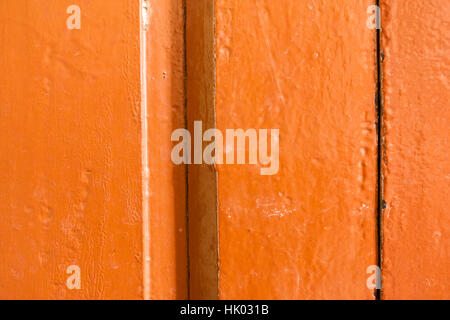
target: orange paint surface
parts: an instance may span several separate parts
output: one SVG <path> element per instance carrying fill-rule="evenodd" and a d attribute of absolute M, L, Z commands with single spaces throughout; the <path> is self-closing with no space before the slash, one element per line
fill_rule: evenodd
<path fill-rule="evenodd" d="M 368 268 L 377 264 L 377 176 L 376 85 L 377 79 L 376 32 L 367 27 L 368 9 L 376 0 L 245 0 L 170 0 L 146 1 L 147 28 L 141 28 L 142 18 L 139 0 L 108 1 L 17 0 L 0 2 L 0 213 L 0 299 L 374 299 L 373 290 L 367 288 Z M 450 222 L 445 204 L 449 194 L 450 161 L 448 156 L 450 39 L 447 33 L 449 5 L 447 0 L 397 2 L 382 0 L 383 103 L 383 197 L 386 204 L 382 218 L 382 251 L 383 299 L 447 299 L 450 280 Z M 273 175 L 261 175 L 262 165 L 176 165 L 171 161 L 172 131 L 187 126 L 195 142 L 194 121 L 203 121 L 203 131 L 217 127 L 224 135 L 227 129 L 279 129 L 279 170 Z M 67 30 L 68 6 L 76 3 L 81 9 L 81 30 Z M 80 266 L 81 290 L 69 290 L 66 285 L 68 266 Z M 230 153 L 230 141 L 225 140 L 224 151 Z"/>
<path fill-rule="evenodd" d="M 83 0 L 76 1 L 81 9 L 81 30 L 68 30 L 66 8 L 75 1 L 46 1 L 0 1 L 0 142 L 0 299 L 106 299 L 111 298 L 142 299 L 142 218 L 140 88 L 139 2 L 132 0 L 107 2 Z M 81 270 L 81 290 L 68 290 L 66 269 L 71 265 L 78 265 Z"/>
<path fill-rule="evenodd" d="M 382 1 L 382 14 L 383 32 L 382 45 L 385 58 L 383 62 L 385 106 L 384 198 L 386 202 L 383 218 L 383 299 L 449 299 L 450 269 L 450 220 L 448 207 L 450 176 L 449 140 L 450 128 L 449 108 L 450 38 L 448 33 L 450 5 L 447 0 L 432 0 L 426 1 L 413 0 L 405 2 L 395 1 Z"/>
<path fill-rule="evenodd" d="M 188 127 L 195 120 L 202 120 L 208 128 L 215 124 L 223 133 L 228 129 L 280 129 L 280 170 L 275 176 L 261 176 L 259 165 L 217 165 L 218 177 L 213 166 L 189 166 L 189 206 L 190 230 L 191 298 L 198 298 L 245 299 L 318 299 L 323 298 L 354 299 L 373 299 L 373 292 L 366 287 L 366 269 L 376 263 L 376 109 L 374 102 L 376 83 L 376 50 L 375 32 L 366 27 L 367 8 L 373 1 L 265 1 L 239 1 L 217 0 L 214 9 L 207 0 L 188 5 L 187 25 L 188 99 Z M 218 216 L 218 244 L 210 230 L 215 230 Z M 214 257 L 218 251 L 219 269 Z"/>
<path fill-rule="evenodd" d="M 151 257 L 150 272 L 150 298 L 155 299 L 186 299 L 188 294 L 188 275 L 186 237 L 186 166 L 177 166 L 171 162 L 171 151 L 173 146 L 171 135 L 174 130 L 185 127 L 184 57 L 184 14 L 183 1 L 179 0 L 149 1 L 149 24 L 147 34 L 147 71 L 149 127 L 149 150 L 148 148 L 150 173 L 149 189 L 150 193 L 149 213 L 150 223 L 150 253 Z"/>
<path fill-rule="evenodd" d="M 376 263 L 376 136 L 374 95 L 376 78 L 375 32 L 365 27 L 367 7 L 374 1 L 292 1 L 288 0 L 270 1 L 240 1 L 218 0 L 216 4 L 216 50 L 217 56 L 216 111 L 217 127 L 223 131 L 227 128 L 280 128 L 280 168 L 278 174 L 271 176 L 260 176 L 260 166 L 238 166 L 220 165 L 218 171 L 219 236 L 220 267 L 219 294 L 220 299 L 373 299 L 373 292 L 366 287 L 366 268 Z"/>

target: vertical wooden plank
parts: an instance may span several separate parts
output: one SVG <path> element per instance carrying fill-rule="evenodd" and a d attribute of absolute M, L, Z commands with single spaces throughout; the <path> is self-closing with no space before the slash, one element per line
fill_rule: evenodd
<path fill-rule="evenodd" d="M 142 299 L 142 218 L 140 84 L 139 1 L 90 1 L 86 0 L 60 1 L 17 0 L 0 2 L 0 78 L 0 212 L 0 297 L 10 299 L 114 299 Z M 65 272 L 70 265 L 79 266 L 81 274 L 81 290 L 69 290 L 65 283 L 69 275 Z M 81 8 L 81 29 L 68 29 L 66 21 L 73 13 L 66 13 L 67 7 L 74 4 Z"/>
<path fill-rule="evenodd" d="M 450 37 L 448 33 L 450 6 L 449 2 L 444 0 L 418 1 L 388 1 L 382 0 L 382 44 L 384 55 L 383 71 L 384 79 L 385 110 L 384 115 L 385 129 L 384 182 L 386 207 L 384 211 L 383 244 L 383 299 L 448 299 L 450 278 L 450 222 L 447 200 L 450 196 L 449 190 L 450 174 L 449 144 L 450 124 L 449 111 Z"/>
<path fill-rule="evenodd" d="M 173 146 L 171 135 L 174 130 L 185 127 L 184 58 L 184 9 L 182 0 L 159 0 L 157 1 L 148 1 L 147 62 L 148 102 L 149 126 L 149 145 L 148 152 L 149 156 L 150 174 L 149 186 L 150 192 L 150 252 L 151 256 L 150 273 L 151 288 L 149 296 L 153 299 L 187 299 L 188 275 L 186 237 L 186 168 L 182 165 L 175 165 L 171 160 L 171 151 Z"/>
<path fill-rule="evenodd" d="M 279 172 L 271 176 L 260 175 L 261 165 L 218 165 L 219 257 L 220 264 L 219 295 L 220 299 L 373 299 L 373 292 L 366 287 L 367 267 L 376 264 L 376 109 L 374 102 L 376 87 L 376 49 L 375 32 L 366 26 L 368 6 L 375 4 L 372 0 L 338 1 L 313 0 L 297 1 L 286 0 L 270 1 L 262 0 L 246 1 L 216 0 L 215 20 L 216 30 L 216 126 L 225 134 L 226 129 L 279 129 Z"/>
<path fill-rule="evenodd" d="M 188 169 L 188 178 L 189 246 L 190 278 L 190 298 L 195 299 L 218 299 L 218 271 L 217 198 L 217 184 L 215 166 L 203 164 L 199 165 L 190 165 Z M 187 128 L 194 138 L 194 121 L 202 121 L 203 131 L 215 127 L 214 99 L 215 81 L 214 14 L 214 1 L 208 0 L 200 0 L 196 1 L 186 1 L 187 16 L 186 35 L 187 65 Z"/>

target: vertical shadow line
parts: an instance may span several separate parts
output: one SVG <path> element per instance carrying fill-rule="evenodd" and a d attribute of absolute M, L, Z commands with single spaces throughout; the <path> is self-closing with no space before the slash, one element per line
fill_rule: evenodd
<path fill-rule="evenodd" d="M 190 277 L 190 253 L 189 230 L 190 232 L 189 223 L 189 181 L 188 166 L 189 165 L 185 164 L 185 195 L 186 199 L 185 204 L 185 213 L 186 235 L 186 241 L 187 273 L 187 300 L 190 300 L 191 289 L 190 286 L 191 282 Z M 183 42 L 184 76 L 184 125 L 185 129 L 188 129 L 188 117 L 187 110 L 188 106 L 187 101 L 187 7 L 186 0 L 183 0 Z"/>
<path fill-rule="evenodd" d="M 377 233 L 377 264 L 381 271 L 380 278 L 380 288 L 376 288 L 375 296 L 377 300 L 382 300 L 382 287 L 383 285 L 382 280 L 383 244 L 383 212 L 385 208 L 385 203 L 383 195 L 384 191 L 383 163 L 384 145 L 383 130 L 384 132 L 383 117 L 384 108 L 383 103 L 383 87 L 382 83 L 383 79 L 383 71 L 382 66 L 383 60 L 382 45 L 381 41 L 382 39 L 381 34 L 382 30 L 381 25 L 381 0 L 376 0 L 376 4 L 378 8 L 378 12 L 376 16 L 377 21 L 376 38 L 377 46 L 376 44 L 377 66 L 376 102 L 377 116 L 377 219 L 376 223 Z"/>

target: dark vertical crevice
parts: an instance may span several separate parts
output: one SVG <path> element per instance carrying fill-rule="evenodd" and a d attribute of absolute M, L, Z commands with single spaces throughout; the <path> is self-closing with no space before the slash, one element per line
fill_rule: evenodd
<path fill-rule="evenodd" d="M 379 9 L 379 16 L 377 13 L 377 27 L 376 31 L 377 53 L 377 71 L 376 97 L 377 119 L 377 223 L 376 221 L 377 229 L 377 264 L 382 272 L 382 264 L 383 252 L 382 248 L 383 240 L 383 212 L 385 208 L 385 204 L 383 196 L 383 155 L 384 151 L 383 126 L 383 95 L 382 88 L 383 73 L 382 71 L 383 55 L 381 43 L 381 9 L 380 4 L 381 0 L 377 0 L 376 3 Z M 381 283 L 381 289 L 376 288 L 375 296 L 376 300 L 382 300 L 382 277 L 380 273 Z"/>
<path fill-rule="evenodd" d="M 190 300 L 190 282 L 190 256 L 189 227 L 189 199 L 188 166 L 189 165 L 185 164 L 185 212 L 186 234 L 187 276 L 187 300 Z M 184 126 L 187 130 L 188 127 L 187 105 L 187 9 L 186 0 L 183 0 L 183 40 L 184 80 Z"/>
<path fill-rule="evenodd" d="M 212 45 L 213 55 L 213 90 L 212 104 L 214 119 L 214 128 L 217 128 L 216 101 L 217 75 L 216 62 L 217 64 L 216 48 L 217 50 L 216 43 L 216 16 L 215 12 L 216 8 L 216 0 L 212 1 L 212 2 L 212 29 L 213 41 Z M 220 247 L 219 234 L 220 230 L 219 223 L 219 196 L 218 191 L 219 189 L 218 172 L 215 164 L 214 166 L 215 176 L 216 208 L 216 249 L 217 258 L 216 256 L 217 279 L 217 299 L 220 300 Z"/>

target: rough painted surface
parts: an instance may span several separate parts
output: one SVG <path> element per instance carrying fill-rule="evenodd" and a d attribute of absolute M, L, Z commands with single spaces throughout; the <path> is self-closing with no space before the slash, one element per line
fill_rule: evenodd
<path fill-rule="evenodd" d="M 376 137 L 374 96 L 376 79 L 375 32 L 366 27 L 367 8 L 375 2 L 366 0 L 250 1 L 216 0 L 216 125 L 223 133 L 228 128 L 280 128 L 280 172 L 273 176 L 260 176 L 259 166 L 220 165 L 218 170 L 219 238 L 220 267 L 219 294 L 220 299 L 373 299 L 373 292 L 366 287 L 366 268 L 376 263 Z"/>
<path fill-rule="evenodd" d="M 184 9 L 182 0 L 154 0 L 149 2 L 149 26 L 147 34 L 147 67 L 149 131 L 150 201 L 149 209 L 151 248 L 150 278 L 151 282 L 150 295 L 151 299 L 183 299 L 187 298 L 188 281 L 186 235 L 186 166 L 175 166 L 171 160 L 171 150 L 173 146 L 171 139 L 172 132 L 176 129 L 185 127 L 184 61 Z"/>
<path fill-rule="evenodd" d="M 384 176 L 386 209 L 384 213 L 383 244 L 383 299 L 450 299 L 450 219 L 448 207 L 450 176 L 449 140 L 450 128 L 449 106 L 450 44 L 449 28 L 450 3 L 445 0 L 432 0 L 426 1 L 412 0 L 410 1 L 382 1 L 382 12 L 383 32 L 382 45 L 385 57 L 383 65 L 384 75 L 385 113 L 385 157 Z"/>
<path fill-rule="evenodd" d="M 45 299 L 63 299 L 142 298 L 142 258 L 140 107 L 139 30 L 139 1 L 109 1 L 107 6 L 103 1 L 78 0 L 70 2 L 57 0 L 47 1 L 17 0 L 0 2 L 0 144 L 0 298 Z M 74 2 L 81 7 L 81 30 L 68 30 L 66 26 L 67 7 Z M 77 264 L 81 269 L 81 290 L 69 291 L 66 287 L 66 267 Z"/>
<path fill-rule="evenodd" d="M 367 28 L 368 8 L 375 0 L 277 0 L 198 0 L 148 0 L 147 48 L 140 41 L 139 0 L 102 1 L 19 0 L 0 2 L 0 243 L 0 299 L 141 299 L 145 297 L 156 299 L 254 299 L 373 299 L 373 292 L 367 288 L 367 268 L 376 263 L 376 117 L 374 101 L 376 76 L 375 32 Z M 450 261 L 449 224 L 446 203 L 449 193 L 450 162 L 448 157 L 449 43 L 449 3 L 445 0 L 382 1 L 383 28 L 384 149 L 383 276 L 383 299 L 448 299 Z M 280 128 L 280 172 L 273 176 L 260 176 L 260 166 L 193 165 L 188 168 L 188 187 L 185 166 L 174 166 L 170 159 L 172 130 L 186 126 L 185 119 L 192 134 L 194 120 L 203 120 L 203 129 Z M 66 29 L 67 8 L 71 3 L 81 6 L 81 30 Z M 73 264 L 81 268 L 81 290 L 68 291 L 66 268 Z M 184 84 L 183 3 L 187 5 L 187 93 Z M 144 73 L 146 77 L 148 133 L 142 125 L 141 93 Z M 143 221 L 143 186 L 149 186 L 149 221 Z M 142 155 L 149 158 L 149 184 L 142 184 Z M 150 260 L 142 261 L 143 243 L 149 245 Z M 143 242 L 143 226 L 149 224 L 151 240 Z M 147 69 L 140 68 L 141 50 L 146 50 Z M 147 153 L 142 148 L 142 129 L 148 138 Z M 189 251 L 187 246 L 186 207 L 189 215 Z M 149 265 L 149 278 L 143 278 L 143 265 Z"/>

